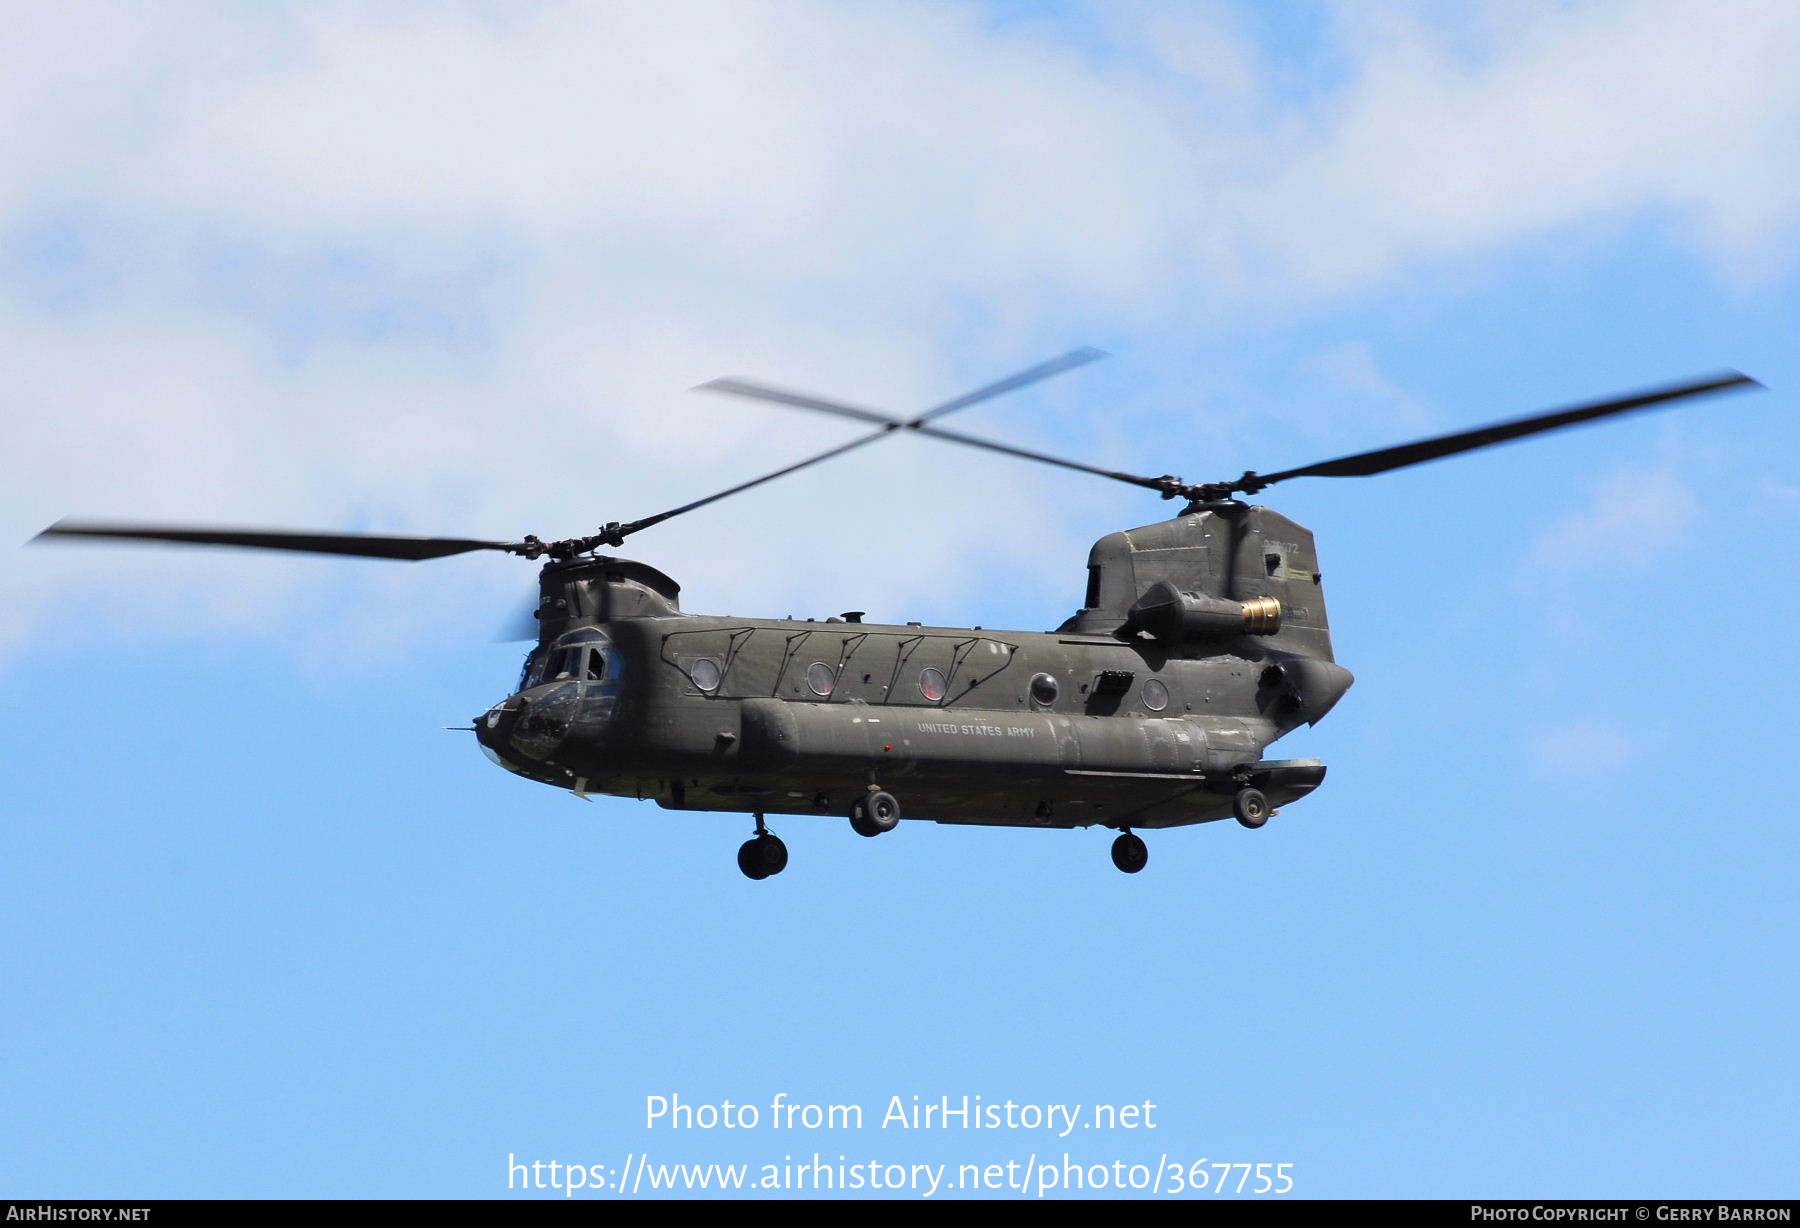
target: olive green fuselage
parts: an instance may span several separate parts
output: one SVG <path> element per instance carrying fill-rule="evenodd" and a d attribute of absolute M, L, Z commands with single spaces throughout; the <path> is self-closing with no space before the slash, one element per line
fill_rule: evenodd
<path fill-rule="evenodd" d="M 1016 826 L 1165 827 L 1227 817 L 1233 792 L 1250 783 L 1281 805 L 1309 792 L 1325 774 L 1316 760 L 1263 761 L 1262 749 L 1299 724 L 1319 719 L 1349 684 L 1350 674 L 1331 662 L 1310 534 L 1262 509 L 1248 509 L 1227 527 L 1212 515 L 1190 515 L 1097 543 L 1088 606 L 1053 633 L 702 616 L 680 613 L 675 583 L 651 567 L 621 559 L 583 558 L 545 568 L 539 616 L 544 631 L 519 692 L 475 722 L 483 747 L 509 770 L 563 789 L 646 799 L 678 809 L 844 815 L 854 799 L 878 787 L 898 796 L 907 818 Z M 1274 598 L 1299 615 L 1277 634 L 1167 632 L 1161 639 L 1133 629 L 1130 602 L 1172 575 L 1184 591 L 1234 599 Z M 1248 569 L 1261 583 L 1239 584 L 1230 573 Z"/>

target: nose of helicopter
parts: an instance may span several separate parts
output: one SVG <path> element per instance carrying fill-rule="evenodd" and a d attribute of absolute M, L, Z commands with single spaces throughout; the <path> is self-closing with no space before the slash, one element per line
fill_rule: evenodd
<path fill-rule="evenodd" d="M 531 766 L 550 757 L 564 743 L 574 724 L 587 716 L 581 685 L 574 683 L 563 683 L 532 688 L 506 698 L 474 722 L 479 743 L 490 758 L 509 770 L 531 774 Z M 599 701 L 587 698 L 587 708 Z"/>
<path fill-rule="evenodd" d="M 472 722 L 478 743 L 486 756 L 499 766 L 515 772 L 521 771 L 520 756 L 511 744 L 511 737 L 528 702 L 523 694 L 514 694 L 492 707 Z"/>

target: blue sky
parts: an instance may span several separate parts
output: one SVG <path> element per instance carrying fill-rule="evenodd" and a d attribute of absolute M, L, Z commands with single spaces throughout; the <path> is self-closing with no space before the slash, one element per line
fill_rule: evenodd
<path fill-rule="evenodd" d="M 764 884 L 737 874 L 740 820 L 563 796 L 495 770 L 455 726 L 508 692 L 522 649 L 490 639 L 534 577 L 500 556 L 403 566 L 178 550 L 21 549 L 0 579 L 3 816 L 0 826 L 0 1192 L 17 1197 L 506 1196 L 507 1161 L 781 1164 L 786 1156 L 907 1164 L 1287 1162 L 1299 1196 L 1794 1197 L 1800 1125 L 1800 828 L 1796 828 L 1797 244 L 1800 24 L 1781 4 L 1405 5 L 1109 4 L 171 8 L 72 5 L 23 13 L 0 56 L 0 375 L 12 448 L 0 517 L 15 543 L 68 514 L 497 536 L 570 534 L 661 510 L 850 436 L 849 425 L 686 392 L 715 375 L 745 374 L 903 412 L 1084 343 L 1114 357 L 965 416 L 966 429 L 1124 468 L 1205 480 L 1270 469 L 1731 367 L 1770 388 L 1369 480 L 1292 482 L 1264 498 L 1317 533 L 1338 655 L 1359 681 L 1328 721 L 1276 747 L 1331 764 L 1323 787 L 1256 834 L 1225 824 L 1155 834 L 1143 875 L 1114 872 L 1102 834 L 905 826 L 876 842 L 818 817 L 775 820 L 794 863 Z M 1122 486 L 900 438 L 632 539 L 630 553 L 673 573 L 693 611 L 1050 628 L 1079 603 L 1089 542 L 1169 509 Z M 877 1124 L 893 1095 L 1041 1104 L 1156 1103 L 1155 1130 L 900 1131 Z M 647 1130 L 645 1097 L 767 1105 L 776 1094 L 865 1108 L 862 1131 Z"/>

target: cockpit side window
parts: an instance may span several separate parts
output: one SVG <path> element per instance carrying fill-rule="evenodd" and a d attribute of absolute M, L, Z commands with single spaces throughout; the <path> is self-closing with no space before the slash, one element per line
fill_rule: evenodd
<path fill-rule="evenodd" d="M 545 672 L 544 681 L 549 682 L 574 679 L 577 675 L 581 650 L 564 648 L 554 650 L 549 657 Z"/>
<path fill-rule="evenodd" d="M 593 642 L 593 636 L 585 642 L 553 648 L 547 652 L 529 657 L 521 676 L 519 687 L 521 691 L 543 684 L 564 681 L 599 683 L 618 680 L 617 662 L 612 660 L 605 645 Z"/>

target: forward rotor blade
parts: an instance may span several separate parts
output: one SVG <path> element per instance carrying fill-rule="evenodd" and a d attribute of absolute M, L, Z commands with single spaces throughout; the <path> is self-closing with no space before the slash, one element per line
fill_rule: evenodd
<path fill-rule="evenodd" d="M 220 528 L 109 524 L 63 520 L 38 534 L 34 541 L 65 537 L 145 541 L 193 545 L 261 549 L 410 561 L 419 561 L 483 550 L 516 551 L 515 544 L 450 538 Z"/>
<path fill-rule="evenodd" d="M 896 426 L 886 426 L 881 429 L 800 461 L 673 509 L 617 527 L 617 533 L 620 538 L 653 526 L 672 518 L 864 446 L 892 432 Z"/>
<path fill-rule="evenodd" d="M 982 387 L 928 410 L 906 424 L 914 428 L 940 417 L 966 408 L 1071 369 L 1108 357 L 1106 352 L 1090 347 L 1084 347 L 1069 352 Z"/>
<path fill-rule="evenodd" d="M 508 614 L 506 619 L 497 630 L 494 638 L 494 642 L 505 643 L 539 639 L 540 625 L 537 614 L 541 598 L 538 594 L 533 593 L 519 602 Z"/>
<path fill-rule="evenodd" d="M 1757 381 L 1738 372 L 1725 372 L 1705 379 L 1497 423 L 1457 433 L 1358 454 L 1269 475 L 1255 475 L 1256 482 L 1264 485 L 1299 476 L 1369 476 L 1610 416 L 1651 408 L 1680 399 L 1732 389 L 1763 386 Z"/>

